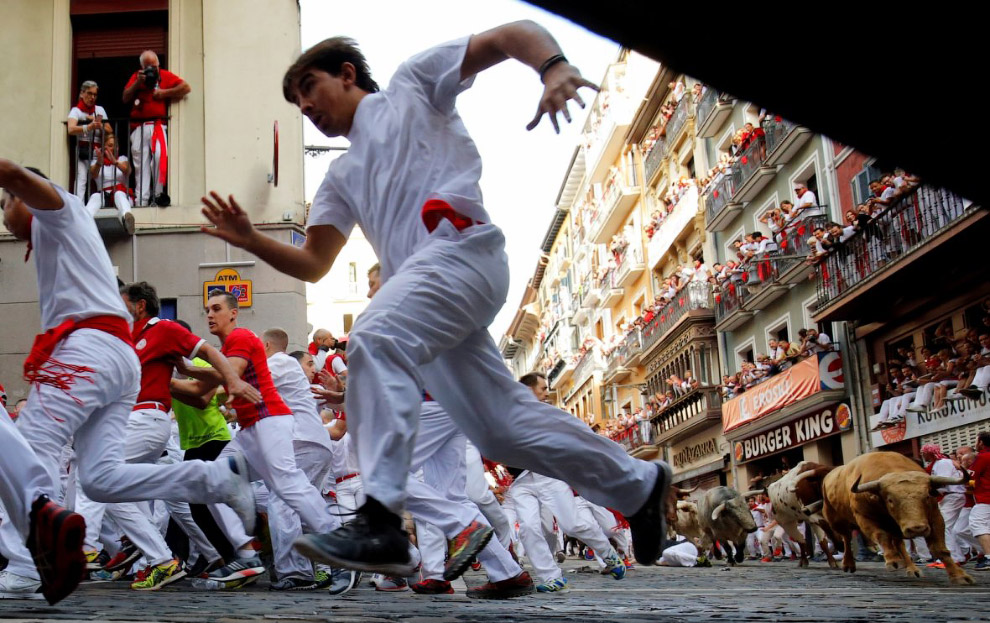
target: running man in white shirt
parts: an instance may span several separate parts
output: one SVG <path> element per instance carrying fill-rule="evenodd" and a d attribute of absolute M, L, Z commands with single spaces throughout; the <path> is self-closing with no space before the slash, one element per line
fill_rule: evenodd
<path fill-rule="evenodd" d="M 42 493 L 53 497 L 59 482 L 58 469 L 63 448 L 71 436 L 76 452 L 78 482 L 91 500 L 102 502 L 128 502 L 155 499 L 209 503 L 222 502 L 231 506 L 253 532 L 255 514 L 253 493 L 247 478 L 247 464 L 240 455 L 212 463 L 193 461 L 172 465 L 125 464 L 122 434 L 138 394 L 141 369 L 131 338 L 130 315 L 120 296 L 113 268 L 95 223 L 80 199 L 35 173 L 0 158 L 0 182 L 4 224 L 15 237 L 29 241 L 28 249 L 35 257 L 43 334 L 38 336 L 24 365 L 25 379 L 32 385 L 27 401 L 18 418 L 18 429 L 49 474 Z M 227 387 L 230 393 L 244 395 L 247 385 Z M 49 570 L 38 566 L 43 577 Z"/>
<path fill-rule="evenodd" d="M 578 88 L 597 88 L 566 61 L 552 36 L 534 22 L 517 22 L 437 46 L 401 64 L 386 90 L 380 92 L 353 40 L 331 38 L 311 48 L 290 67 L 283 82 L 283 94 L 327 136 L 347 136 L 350 151 L 332 164 L 312 204 L 304 247 L 297 248 L 260 233 L 234 199 L 213 193 L 202 210 L 213 226 L 202 229 L 250 252 L 287 274 L 315 282 L 327 273 L 354 226 L 359 223 L 381 260 L 382 289 L 357 321 L 349 335 L 350 386 L 345 404 L 356 440 L 367 499 L 356 519 L 329 535 L 304 537 L 299 544 L 319 559 L 359 569 L 403 571 L 410 560 L 400 520 L 424 387 L 487 457 L 567 480 L 588 500 L 619 510 L 630 520 L 636 556 L 645 565 L 659 558 L 671 472 L 664 462 L 649 463 L 632 458 L 617 444 L 596 434 L 568 413 L 541 403 L 509 374 L 487 329 L 507 298 L 508 268 L 503 235 L 484 209 L 480 190 L 481 158 L 455 108 L 456 96 L 471 85 L 476 74 L 512 57 L 535 69 L 546 86 L 530 130 L 547 114 L 556 129 L 558 112 L 569 121 L 568 100 L 583 105 Z"/>

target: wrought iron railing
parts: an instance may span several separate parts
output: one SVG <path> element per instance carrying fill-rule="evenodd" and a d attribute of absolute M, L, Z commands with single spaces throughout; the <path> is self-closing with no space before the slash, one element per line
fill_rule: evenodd
<path fill-rule="evenodd" d="M 658 434 L 661 435 L 703 413 L 710 412 L 720 412 L 722 401 L 719 389 L 715 387 L 700 387 L 682 395 L 661 412 L 654 417 L 654 421 Z"/>
<path fill-rule="evenodd" d="M 765 136 L 757 136 L 740 154 L 737 160 L 740 173 L 740 185 L 744 185 L 762 165 L 765 160 L 767 151 Z"/>
<path fill-rule="evenodd" d="M 817 310 L 821 310 L 840 297 L 882 273 L 884 267 L 895 262 L 923 245 L 952 224 L 976 209 L 975 205 L 946 189 L 924 185 L 902 196 L 871 220 L 867 226 L 839 245 L 819 262 L 817 269 Z"/>
<path fill-rule="evenodd" d="M 650 348 L 671 328 L 675 325 L 690 311 L 701 309 L 713 309 L 711 286 L 705 282 L 691 282 L 686 286 L 646 324 L 642 331 L 643 335 L 643 350 Z"/>
<path fill-rule="evenodd" d="M 666 126 L 666 150 L 669 151 L 675 143 L 675 140 L 689 119 L 694 113 L 694 101 L 692 93 L 685 93 L 677 105 Z"/>
<path fill-rule="evenodd" d="M 766 153 L 770 154 L 782 143 L 787 136 L 797 125 L 779 116 L 767 116 L 763 122 L 763 126 L 766 137 Z"/>
<path fill-rule="evenodd" d="M 707 223 L 712 222 L 719 213 L 730 203 L 736 191 L 741 185 L 741 174 L 739 168 L 733 167 L 724 172 L 719 180 L 710 186 L 705 192 L 704 197 Z"/>
<path fill-rule="evenodd" d="M 744 267 L 737 278 L 731 278 L 714 294 L 714 298 L 716 322 L 720 322 L 729 315 L 742 308 L 746 301 L 750 296 L 745 287 L 744 275 L 747 273 Z"/>

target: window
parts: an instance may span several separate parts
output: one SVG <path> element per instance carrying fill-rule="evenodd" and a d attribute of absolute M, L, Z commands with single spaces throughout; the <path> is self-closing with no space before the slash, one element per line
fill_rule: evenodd
<path fill-rule="evenodd" d="M 160 310 L 158 316 L 160 319 L 177 320 L 177 298 L 164 298 L 160 300 Z"/>
<path fill-rule="evenodd" d="M 358 294 L 358 281 L 357 262 L 350 262 L 348 265 L 348 290 L 350 294 Z"/>
<path fill-rule="evenodd" d="M 755 339 L 751 337 L 748 340 L 734 349 L 735 359 L 732 364 L 737 372 L 741 369 L 741 362 L 749 362 L 751 363 L 755 361 Z"/>
<path fill-rule="evenodd" d="M 863 170 L 851 181 L 853 200 L 858 205 L 864 202 L 871 194 L 869 188 L 870 181 L 879 178 L 881 174 L 880 169 L 876 168 L 873 162 L 864 166 Z"/>
<path fill-rule="evenodd" d="M 780 341 L 781 340 L 790 341 L 790 324 L 789 315 L 785 315 L 766 328 L 766 336 L 769 348 L 769 341 L 772 340 Z"/>
<path fill-rule="evenodd" d="M 344 332 L 346 333 L 350 332 L 351 328 L 353 324 L 353 314 L 343 314 L 343 322 Z"/>

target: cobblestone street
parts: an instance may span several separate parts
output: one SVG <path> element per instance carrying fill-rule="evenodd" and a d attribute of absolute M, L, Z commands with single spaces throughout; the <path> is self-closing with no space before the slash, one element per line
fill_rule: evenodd
<path fill-rule="evenodd" d="M 562 594 L 537 594 L 522 599 L 494 602 L 468 600 L 464 595 L 464 582 L 457 582 L 458 594 L 438 596 L 377 592 L 364 580 L 360 588 L 338 599 L 316 592 L 272 594 L 264 583 L 229 593 L 195 591 L 186 581 L 155 593 L 133 593 L 124 583 L 88 585 L 54 608 L 40 602 L 0 601 L 0 618 L 18 621 L 138 621 L 142 623 L 206 621 L 228 622 L 263 621 L 401 622 L 405 623 L 491 621 L 620 621 L 624 623 L 667 621 L 923 621 L 927 622 L 990 620 L 985 608 L 990 598 L 990 575 L 972 571 L 977 586 L 950 587 L 943 570 L 923 569 L 924 579 L 908 579 L 900 572 L 886 572 L 880 563 L 863 564 L 853 577 L 817 564 L 803 571 L 793 563 L 762 564 L 749 562 L 732 570 L 720 565 L 705 569 L 637 568 L 619 582 L 580 569 L 587 563 L 569 560 L 563 565 L 572 588 Z M 482 581 L 482 575 L 469 572 L 465 579 L 469 585 Z"/>

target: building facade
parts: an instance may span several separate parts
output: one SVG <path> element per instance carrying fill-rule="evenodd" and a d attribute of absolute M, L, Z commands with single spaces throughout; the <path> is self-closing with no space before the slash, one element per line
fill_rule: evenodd
<path fill-rule="evenodd" d="M 260 228 L 282 241 L 301 245 L 304 233 L 302 120 L 297 108 L 285 102 L 278 87 L 285 69 L 301 51 L 298 3 L 249 0 L 14 0 L 4 3 L 0 32 L 3 59 L 0 83 L 9 108 L 18 110 L 17 123 L 4 124 L 0 131 L 5 158 L 40 168 L 60 185 L 73 189 L 79 156 L 64 123 L 84 80 L 95 80 L 100 87 L 97 104 L 105 106 L 123 155 L 141 148 L 128 142 L 132 124 L 120 95 L 127 78 L 139 68 L 139 54 L 148 49 L 157 52 L 162 66 L 186 80 L 193 90 L 181 101 L 172 103 L 163 122 L 167 136 L 167 172 L 155 168 L 169 200 L 157 196 L 134 207 L 135 233 L 125 231 L 113 209 L 102 209 L 96 218 L 119 278 L 124 281 L 145 280 L 155 284 L 163 301 L 163 316 L 185 318 L 199 334 L 206 333 L 203 303 L 207 289 L 221 286 L 237 293 L 242 303 L 241 324 L 257 332 L 274 325 L 283 326 L 301 347 L 307 334 L 305 285 L 281 274 L 247 254 L 201 232 L 200 198 L 212 190 L 236 196 Z M 24 246 L 4 231 L 0 236 L 0 309 L 24 329 L 0 335 L 0 378 L 17 398 L 28 389 L 19 382 L 21 365 L 39 325 L 34 265 L 23 263 Z"/>

